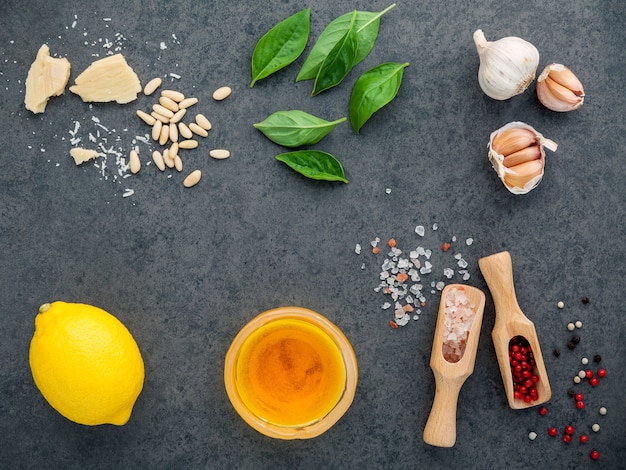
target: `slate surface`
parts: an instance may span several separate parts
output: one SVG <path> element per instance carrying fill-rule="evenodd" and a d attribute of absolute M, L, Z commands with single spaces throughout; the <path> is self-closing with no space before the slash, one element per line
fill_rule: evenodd
<path fill-rule="evenodd" d="M 4 0 L 0 6 L 1 127 L 4 139 L 0 177 L 0 240 L 4 257 L 0 266 L 0 436 L 0 468 L 531 468 L 619 468 L 626 457 L 625 433 L 624 248 L 626 68 L 624 62 L 626 7 L 622 1 L 529 2 L 497 1 L 401 2 L 383 17 L 375 50 L 335 89 L 310 98 L 311 82 L 293 83 L 303 59 L 250 89 L 250 56 L 258 38 L 282 18 L 310 5 L 311 35 L 305 55 L 328 22 L 351 9 L 382 10 L 387 2 L 343 1 L 191 2 L 110 1 L 58 2 Z M 224 354 L 237 331 L 257 313 L 282 305 L 300 305 L 321 312 L 341 328 L 354 345 L 361 371 L 354 405 L 330 431 L 311 441 L 278 441 L 259 434 L 242 421 L 228 402 L 222 379 Z M 28 364 L 28 349 L 38 305 L 57 299 L 95 304 L 113 313 L 127 325 L 141 347 L 146 367 L 146 382 L 128 425 L 88 428 L 68 421 L 51 408 L 34 386 Z M 110 154 L 104 171 L 90 162 L 77 168 L 68 154 L 76 121 L 82 146 L 100 145 L 125 154 L 148 129 L 134 114 L 135 109 L 148 109 L 154 100 L 144 95 L 128 106 L 87 104 L 68 91 L 50 102 L 44 115 L 33 115 L 23 107 L 24 79 L 41 44 L 72 62 L 71 82 L 92 60 L 121 51 L 142 80 L 167 75 L 167 85 L 200 99 L 198 106 L 214 122 L 210 137 L 187 155 L 185 171 L 200 168 L 205 176 L 196 188 L 184 189 L 182 173 L 161 173 L 147 161 L 153 145 L 137 142 L 145 166 L 139 175 L 123 178 Z M 429 282 L 445 280 L 442 268 L 455 265 L 457 252 L 469 263 L 470 283 L 487 292 L 487 302 L 475 370 L 460 392 L 456 446 L 450 450 L 430 447 L 421 440 L 435 390 L 429 360 L 439 298 Z M 357 136 L 345 122 L 315 147 L 339 157 L 350 181 L 348 185 L 307 180 L 273 159 L 285 150 L 264 138 L 251 124 L 280 109 L 301 109 L 331 120 L 346 115 L 351 86 L 361 72 L 385 61 L 411 62 L 396 100 L 374 116 Z M 494 320 L 493 303 L 477 266 L 478 258 L 503 250 L 512 254 L 519 306 L 536 325 L 554 395 L 545 418 L 534 409 L 513 412 L 507 405 L 490 335 Z M 515 34 L 536 44 L 541 54 L 540 68 L 553 61 L 570 65 L 586 87 L 586 104 L 576 112 L 561 115 L 544 109 L 536 99 L 534 83 L 525 94 L 501 103 L 484 96 L 477 84 L 478 57 L 471 38 L 478 27 L 491 39 Z M 427 303 L 420 318 L 395 331 L 388 326 L 393 313 L 380 307 L 387 299 L 375 290 L 385 253 L 373 257 L 368 243 L 394 237 L 406 252 L 419 246 L 432 249 L 433 275 L 425 276 Z M 527 196 L 512 196 L 500 184 L 485 155 L 490 132 L 513 120 L 526 121 L 560 145 L 548 158 L 544 181 Z M 608 375 L 594 390 L 585 382 L 574 388 L 585 394 L 587 407 L 579 412 L 567 394 L 582 357 L 600 353 Z M 547 427 L 571 424 L 591 437 L 587 446 L 547 437 Z M 569 352 L 567 322 L 582 320 L 581 345 Z M 225 83 L 235 91 L 225 102 L 213 103 L 211 92 Z M 231 149 L 231 159 L 213 162 L 206 153 L 215 146 Z M 588 455 L 593 447 L 602 453 L 596 464 Z M 416 224 L 427 227 L 423 239 L 414 233 Z M 438 247 L 457 237 L 448 254 Z M 599 434 L 589 431 L 594 421 L 602 425 Z M 533 443 L 526 435 L 533 430 L 539 434 Z"/>

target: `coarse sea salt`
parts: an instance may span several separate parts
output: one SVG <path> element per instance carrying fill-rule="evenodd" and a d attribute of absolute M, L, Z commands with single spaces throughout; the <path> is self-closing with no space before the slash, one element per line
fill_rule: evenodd
<path fill-rule="evenodd" d="M 426 305 L 429 295 L 437 295 L 444 289 L 446 282 L 451 281 L 458 276 L 465 281 L 470 279 L 469 263 L 465 259 L 462 253 L 453 254 L 452 250 L 439 249 L 435 250 L 421 245 L 405 252 L 396 245 L 395 239 L 393 244 L 387 252 L 380 265 L 381 269 L 378 274 L 379 283 L 373 290 L 387 296 L 395 303 L 393 322 L 398 326 L 403 326 L 407 324 L 406 319 L 418 319 Z M 378 249 L 381 239 L 377 237 L 370 241 L 374 254 L 379 254 Z M 416 225 L 414 231 L 420 237 L 426 236 L 426 230 L 423 225 Z M 382 310 L 389 310 L 393 305 L 386 301 L 382 306 Z M 437 267 L 442 263 L 444 258 L 452 265 L 441 268 Z M 432 227 L 433 232 L 440 228 L 434 223 Z M 452 269 L 455 264 L 459 267 L 464 266 L 464 269 Z M 452 243 L 456 243 L 457 237 L 452 236 Z M 436 245 L 443 246 L 438 241 Z M 468 238 L 459 238 L 460 241 Z M 405 317 L 405 313 L 411 313 Z"/>
<path fill-rule="evenodd" d="M 463 356 L 469 335 L 476 313 L 475 306 L 463 289 L 454 287 L 447 292 L 444 301 L 444 325 L 442 353 L 446 361 L 453 363 L 458 362 Z"/>

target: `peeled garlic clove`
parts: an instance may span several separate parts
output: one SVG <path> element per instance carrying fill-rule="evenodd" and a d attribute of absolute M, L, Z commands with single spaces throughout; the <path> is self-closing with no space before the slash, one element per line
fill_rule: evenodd
<path fill-rule="evenodd" d="M 516 121 L 509 123 L 491 134 L 488 146 L 488 156 L 491 163 L 498 176 L 508 190 L 514 194 L 525 194 L 537 186 L 543 177 L 545 164 L 545 152 L 544 147 L 556 152 L 558 145 L 554 142 L 546 138 L 532 127 L 525 123 Z"/>
<path fill-rule="evenodd" d="M 541 103 L 549 109 L 558 112 L 565 112 L 574 110 L 582 106 L 585 97 L 583 86 L 574 74 L 568 68 L 561 64 L 549 64 L 543 71 L 537 79 L 537 96 Z"/>
<path fill-rule="evenodd" d="M 524 92 L 529 85 L 534 80 L 539 61 L 539 54 L 536 48 L 529 42 L 517 37 L 507 37 L 491 42 L 486 40 L 483 31 L 479 29 L 474 33 L 473 37 L 480 59 L 478 78 L 481 89 L 490 97 L 497 100 L 505 100 Z"/>

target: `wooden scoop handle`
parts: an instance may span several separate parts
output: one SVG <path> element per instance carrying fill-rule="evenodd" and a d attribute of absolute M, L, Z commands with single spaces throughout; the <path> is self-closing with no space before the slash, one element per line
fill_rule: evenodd
<path fill-rule="evenodd" d="M 496 322 L 500 321 L 518 319 L 528 320 L 521 310 L 517 301 L 515 292 L 511 257 L 509 252 L 504 251 L 479 259 L 479 266 L 484 278 L 487 283 L 493 299 L 496 312 Z M 503 316 L 507 316 L 506 320 Z"/>
<path fill-rule="evenodd" d="M 462 386 L 467 376 L 458 377 L 453 379 L 444 377 L 436 371 L 434 372 L 436 387 L 435 395 L 431 411 L 424 430 L 423 439 L 427 444 L 440 447 L 453 447 L 456 440 L 456 417 L 458 397 Z"/>

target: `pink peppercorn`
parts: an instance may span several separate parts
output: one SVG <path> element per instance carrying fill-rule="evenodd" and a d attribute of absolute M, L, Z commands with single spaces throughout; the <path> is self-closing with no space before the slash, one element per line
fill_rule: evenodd
<path fill-rule="evenodd" d="M 565 427 L 565 434 L 570 435 L 572 435 L 574 433 L 574 429 L 573 426 L 569 425 Z"/>
<path fill-rule="evenodd" d="M 573 437 L 569 434 L 565 434 L 563 437 L 563 442 L 568 443 L 570 443 L 572 438 Z"/>
<path fill-rule="evenodd" d="M 554 437 L 558 435 L 558 431 L 556 427 L 551 427 L 550 429 L 549 427 L 548 434 L 552 437 Z"/>
<path fill-rule="evenodd" d="M 595 377 L 593 377 L 589 379 L 589 383 L 590 383 L 592 387 L 596 387 L 599 383 L 598 379 Z"/>
<path fill-rule="evenodd" d="M 579 440 L 581 444 L 586 444 L 588 441 L 588 436 L 584 434 L 580 436 Z"/>
<path fill-rule="evenodd" d="M 598 460 L 600 456 L 600 453 L 596 450 L 595 449 L 591 451 L 590 456 L 593 460 Z"/>
<path fill-rule="evenodd" d="M 606 370 L 604 369 L 599 369 L 597 372 L 598 377 L 600 377 L 602 378 L 606 376 Z"/>
<path fill-rule="evenodd" d="M 575 400 L 578 401 L 582 401 L 583 399 L 583 394 L 581 393 L 577 393 L 575 396 Z"/>
<path fill-rule="evenodd" d="M 585 373 L 586 378 L 590 379 L 591 378 L 593 377 L 593 372 L 590 370 L 586 370 Z"/>
<path fill-rule="evenodd" d="M 547 409 L 545 406 L 543 406 L 538 409 L 540 415 L 543 416 L 547 415 L 548 410 Z"/>
<path fill-rule="evenodd" d="M 582 401 L 577 401 L 576 404 L 577 409 L 583 409 L 585 406 L 584 402 Z"/>

